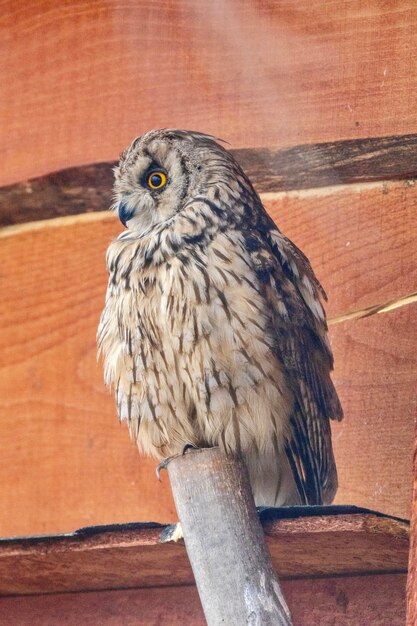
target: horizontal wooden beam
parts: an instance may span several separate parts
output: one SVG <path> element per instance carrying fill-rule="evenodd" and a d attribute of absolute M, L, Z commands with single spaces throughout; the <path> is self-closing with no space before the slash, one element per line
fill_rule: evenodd
<path fill-rule="evenodd" d="M 173 626 L 207 626 L 201 606 L 196 587 L 191 585 L 88 592 L 5 597 L 1 598 L 1 612 L 4 623 L 22 626 L 58 626 L 73 626 L 78 623 L 87 626 L 120 626 L 120 624 L 140 626 L 156 626 L 162 624 Z M 290 606 L 295 624 L 306 626 L 351 626 L 355 625 L 390 626 L 404 626 L 406 574 L 385 574 L 381 575 L 330 577 L 283 580 L 282 585 Z"/>
<path fill-rule="evenodd" d="M 260 193 L 312 188 L 371 181 L 411 178 L 417 175 L 417 134 L 409 135 L 359 139 L 297 146 L 282 150 L 260 149 L 241 149 L 232 151 L 238 161 L 250 176 Z"/>
<path fill-rule="evenodd" d="M 194 580 L 183 542 L 175 543 L 163 543 L 162 539 L 165 526 L 154 524 L 128 524 L 84 529 L 68 535 L 0 540 L 0 595 L 19 595 L 43 593 L 193 584 Z M 345 575 L 372 573 L 402 573 L 406 571 L 408 558 L 408 523 L 400 519 L 381 515 L 365 509 L 334 507 L 296 507 L 285 510 L 268 510 L 261 520 L 273 562 L 281 578 L 296 578 L 310 576 Z"/>
<path fill-rule="evenodd" d="M 231 150 L 260 193 L 323 187 L 351 183 L 413 178 L 417 176 L 417 134 L 399 136 L 342 141 L 299 146 L 281 150 L 262 148 Z M 0 188 L 0 226 L 107 209 L 111 203 L 114 161 L 69 168 L 34 179 Z"/>

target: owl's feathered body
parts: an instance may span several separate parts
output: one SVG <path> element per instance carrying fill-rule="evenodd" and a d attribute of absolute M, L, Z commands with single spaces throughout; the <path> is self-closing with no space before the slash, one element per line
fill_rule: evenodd
<path fill-rule="evenodd" d="M 202 447 L 221 445 L 228 453 L 245 455 L 256 500 L 258 505 L 275 505 L 330 502 L 338 488 L 328 419 L 341 419 L 342 411 L 330 377 L 332 357 L 326 334 L 325 316 L 320 299 L 325 296 L 305 256 L 277 230 L 249 181 L 231 155 L 209 136 L 185 131 L 153 131 L 136 140 L 124 154 L 116 171 L 116 207 L 129 228 L 110 245 L 107 257 L 109 287 L 98 333 L 99 346 L 105 357 L 105 380 L 115 388 L 119 418 L 126 421 L 142 452 L 160 459 L 181 452 L 186 444 Z M 155 190 L 146 184 L 148 175 L 166 176 L 162 190 Z"/>

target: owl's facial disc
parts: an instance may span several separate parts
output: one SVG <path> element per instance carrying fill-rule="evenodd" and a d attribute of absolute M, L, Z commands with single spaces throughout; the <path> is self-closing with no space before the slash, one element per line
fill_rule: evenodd
<path fill-rule="evenodd" d="M 182 153 L 170 142 L 160 138 L 156 138 L 149 142 L 134 142 L 120 166 L 115 170 L 116 178 L 115 184 L 116 200 L 116 206 L 121 222 L 131 230 L 143 232 L 149 228 L 168 219 L 181 208 L 187 195 L 189 186 L 189 169 Z"/>
<path fill-rule="evenodd" d="M 152 162 L 150 166 L 144 171 L 139 182 L 143 189 L 149 191 L 154 196 L 162 191 L 169 183 L 169 179 L 166 170 L 157 164 Z M 134 218 L 137 210 L 135 206 L 130 203 L 128 199 L 121 199 L 118 205 L 118 212 L 119 218 L 123 225 L 127 228 L 127 222 Z"/>

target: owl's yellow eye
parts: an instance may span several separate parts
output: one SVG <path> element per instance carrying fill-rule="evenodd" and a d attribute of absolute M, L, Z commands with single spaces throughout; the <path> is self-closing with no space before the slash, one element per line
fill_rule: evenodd
<path fill-rule="evenodd" d="M 147 181 L 147 185 L 152 189 L 157 190 L 162 188 L 166 185 L 167 181 L 167 177 L 165 173 L 161 171 L 154 171 L 149 174 Z"/>

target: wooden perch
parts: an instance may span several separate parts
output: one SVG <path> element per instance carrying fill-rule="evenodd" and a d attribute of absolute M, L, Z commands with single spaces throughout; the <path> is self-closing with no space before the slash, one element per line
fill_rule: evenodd
<path fill-rule="evenodd" d="M 207 622 L 209 626 L 224 624 L 240 626 L 244 624 L 261 624 L 265 626 L 290 626 L 292 621 L 265 543 L 264 536 L 253 499 L 247 471 L 243 462 L 226 457 L 218 448 L 192 451 L 173 459 L 168 466 L 168 470 L 177 511 L 182 525 L 185 543 Z"/>

